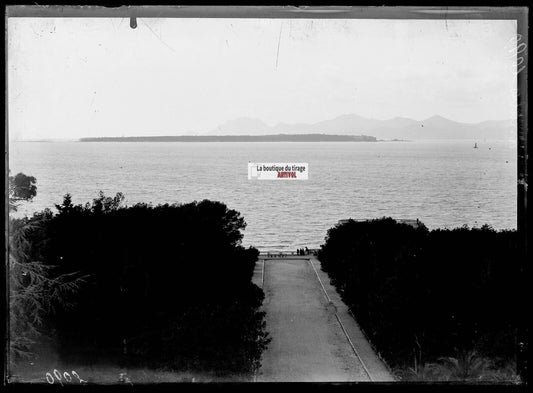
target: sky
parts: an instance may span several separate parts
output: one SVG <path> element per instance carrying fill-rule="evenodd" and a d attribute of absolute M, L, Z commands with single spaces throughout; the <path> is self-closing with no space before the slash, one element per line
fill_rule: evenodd
<path fill-rule="evenodd" d="M 272 126 L 278 123 L 312 123 L 351 113 L 370 118 L 387 119 L 398 116 L 422 120 L 437 114 L 456 121 L 471 123 L 516 118 L 516 22 L 503 20 L 397 20 L 325 19 L 218 19 L 138 18 L 136 29 L 131 29 L 127 18 L 8 18 L 8 131 L 10 140 L 67 139 L 104 136 L 174 135 L 207 132 L 228 121 L 241 117 L 257 118 Z"/>

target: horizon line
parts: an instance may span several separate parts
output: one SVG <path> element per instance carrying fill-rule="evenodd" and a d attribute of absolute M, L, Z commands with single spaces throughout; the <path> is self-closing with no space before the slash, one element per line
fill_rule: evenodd
<path fill-rule="evenodd" d="M 502 119 L 491 119 L 472 122 L 457 121 L 441 115 L 435 114 L 429 117 L 419 120 L 411 117 L 403 116 L 395 116 L 384 119 L 380 119 L 363 116 L 353 112 L 338 115 L 334 117 L 312 123 L 300 122 L 293 122 L 287 123 L 279 121 L 275 124 L 265 122 L 263 119 L 256 117 L 242 116 L 228 120 L 217 126 L 218 128 L 223 124 L 240 119 L 251 119 L 258 120 L 270 127 L 275 127 L 281 125 L 293 125 L 298 124 L 313 125 L 321 122 L 333 120 L 340 117 L 354 115 L 364 119 L 382 121 L 387 121 L 397 119 L 404 119 L 413 120 L 417 122 L 421 122 L 429 120 L 436 117 L 457 123 L 468 125 L 475 125 L 488 122 L 518 121 L 518 117 Z M 73 138 L 58 137 L 29 139 L 12 139 L 8 137 L 8 142 L 47 142 L 70 141 L 78 141 L 83 138 L 103 138 L 108 137 L 113 138 L 128 137 L 126 138 L 139 137 L 148 137 L 152 136 L 156 137 L 167 136 L 201 136 L 205 134 L 217 131 L 217 127 L 209 130 L 197 131 L 193 133 L 189 131 L 182 131 L 181 134 L 153 135 L 144 135 L 136 136 L 132 135 L 87 137 L 89 136 Z M 225 136 L 223 135 L 219 135 L 211 134 L 211 136 Z M 239 136 L 252 136 L 250 135 L 240 134 Z M 299 135 L 297 134 L 285 134 L 288 135 Z M 230 134 L 226 136 L 235 135 L 236 134 Z M 273 134 L 264 134 L 267 135 L 275 135 Z M 345 134 L 337 134 L 340 135 L 347 135 Z M 182 133 L 187 132 L 186 134 Z"/>

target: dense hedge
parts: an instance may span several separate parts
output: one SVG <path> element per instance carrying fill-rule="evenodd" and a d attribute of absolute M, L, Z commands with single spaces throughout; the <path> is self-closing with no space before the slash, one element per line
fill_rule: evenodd
<path fill-rule="evenodd" d="M 448 229 L 428 231 L 423 225 L 415 228 L 388 218 L 363 222 L 349 221 L 330 229 L 318 254 L 323 270 L 327 272 L 373 344 L 394 368 L 434 361 L 446 356 L 455 356 L 460 351 L 474 350 L 497 361 L 506 362 L 516 354 L 516 333 L 519 311 L 517 286 L 519 270 L 516 231 L 496 231 L 489 227 Z"/>
<path fill-rule="evenodd" d="M 223 373 L 249 373 L 258 367 L 262 351 L 268 343 L 263 313 L 258 311 L 264 297 L 262 290 L 251 282 L 258 251 L 253 248 L 246 249 L 240 245 L 245 222 L 238 212 L 228 209 L 225 204 L 206 200 L 180 205 L 157 205 L 139 204 L 123 208 L 121 194 L 112 199 L 102 194 L 89 205 L 73 205 L 68 194 L 55 213 L 45 211 L 25 220 L 33 228 L 26 236 L 32 246 L 29 258 L 57 267 L 54 274 L 74 273 L 88 277 L 77 293 L 73 308 L 58 311 L 47 321 L 58 341 L 60 352 L 64 359 L 80 358 L 98 360 L 106 359 L 174 369 L 212 370 Z"/>

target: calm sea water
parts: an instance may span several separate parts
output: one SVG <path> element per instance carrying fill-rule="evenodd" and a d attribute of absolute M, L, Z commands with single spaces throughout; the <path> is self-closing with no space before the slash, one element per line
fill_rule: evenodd
<path fill-rule="evenodd" d="M 96 197 L 99 189 L 112 196 L 118 191 L 125 193 L 127 205 L 138 202 L 171 203 L 207 199 L 223 201 L 231 208 L 240 211 L 247 223 L 243 243 L 264 250 L 293 250 L 299 247 L 317 247 L 324 242 L 327 230 L 341 219 L 384 217 L 419 219 L 430 228 L 491 225 L 496 229 L 515 229 L 517 224 L 517 177 L 516 142 L 478 142 L 479 148 L 473 149 L 474 141 L 417 141 L 413 142 L 346 143 L 138 143 L 16 142 L 10 144 L 10 168 L 12 175 L 20 172 L 37 177 L 38 194 L 34 201 L 21 206 L 18 215 L 31 213 L 61 202 L 64 194 L 71 193 L 75 203 L 84 203 Z M 309 162 L 309 181 L 260 181 L 247 179 L 247 162 Z"/>

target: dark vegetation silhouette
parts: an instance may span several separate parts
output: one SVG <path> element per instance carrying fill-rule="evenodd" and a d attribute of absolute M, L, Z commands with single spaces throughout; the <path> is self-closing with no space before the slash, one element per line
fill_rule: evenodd
<path fill-rule="evenodd" d="M 10 370 L 18 361 L 35 359 L 35 347 L 46 339 L 47 318 L 54 315 L 59 309 L 71 307 L 74 303 L 75 294 L 86 278 L 75 272 L 67 274 L 58 274 L 55 266 L 43 263 L 32 251 L 33 244 L 28 240 L 37 229 L 47 213 L 34 215 L 34 219 L 10 219 L 8 243 L 8 264 L 9 322 L 9 351 L 8 356 Z M 10 212 L 16 211 L 21 201 L 30 201 L 37 195 L 36 178 L 19 173 L 8 177 L 8 206 Z"/>
<path fill-rule="evenodd" d="M 222 374 L 250 374 L 259 367 L 261 354 L 269 342 L 265 328 L 264 313 L 259 311 L 264 295 L 261 289 L 251 282 L 258 250 L 240 245 L 246 223 L 238 212 L 227 208 L 226 204 L 207 200 L 185 204 L 159 205 L 139 204 L 129 207 L 123 205 L 124 196 L 120 193 L 108 198 L 101 191 L 99 197 L 84 205 L 74 205 L 71 196 L 67 194 L 55 213 L 47 209 L 28 218 L 11 220 L 11 230 L 15 236 L 20 225 L 30 225 L 32 229 L 24 233 L 26 247 L 24 251 L 28 261 L 37 261 L 46 269 L 53 269 L 49 278 L 68 277 L 83 278 L 83 283 L 76 282 L 74 300 L 66 306 L 42 314 L 47 331 L 56 341 L 58 351 L 63 361 L 82 361 L 86 364 L 108 362 L 173 370 L 206 371 Z"/>
<path fill-rule="evenodd" d="M 517 285 L 519 272 L 518 239 L 516 231 L 496 231 L 489 227 L 428 230 L 425 226 L 413 227 L 388 218 L 363 222 L 349 221 L 331 228 L 318 254 L 323 270 L 327 272 L 367 336 L 389 365 L 398 371 L 400 377 L 408 379 L 456 379 L 467 380 L 516 378 L 516 372 L 500 372 L 512 370 L 516 363 L 518 318 L 520 314 Z"/>
<path fill-rule="evenodd" d="M 8 176 L 8 197 L 9 211 L 16 211 L 19 203 L 22 201 L 30 201 L 36 196 L 37 192 L 36 179 L 32 176 L 28 176 L 22 173 L 18 173 L 17 175 L 13 176 Z"/>

